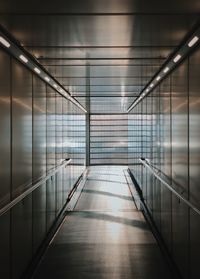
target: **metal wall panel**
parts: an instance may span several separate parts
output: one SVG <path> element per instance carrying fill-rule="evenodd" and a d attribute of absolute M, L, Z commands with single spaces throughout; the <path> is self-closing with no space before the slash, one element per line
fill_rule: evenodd
<path fill-rule="evenodd" d="M 45 237 L 46 233 L 46 184 L 42 184 L 41 186 L 34 191 L 32 195 L 33 199 L 33 204 L 32 223 L 33 235 L 32 239 L 33 247 L 33 254 L 37 252 L 37 250 Z"/>
<path fill-rule="evenodd" d="M 11 278 L 10 277 L 11 272 L 10 261 L 10 212 L 9 212 L 0 217 L 0 236 L 1 234 L 0 241 L 0 261 L 1 265 L 0 272 L 0 278 L 7 279 Z"/>
<path fill-rule="evenodd" d="M 45 83 L 35 76 L 33 76 L 33 182 L 37 181 L 41 176 L 46 176 L 46 87 Z M 37 190 L 33 192 L 33 252 L 35 253 L 45 236 L 46 232 L 46 188 L 43 183 Z"/>
<path fill-rule="evenodd" d="M 0 86 L 0 152 L 1 156 L 0 157 L 0 206 L 5 205 L 10 199 L 10 185 L 11 167 L 10 169 L 11 160 L 10 156 L 11 156 L 10 147 L 11 135 L 10 131 L 11 127 L 10 122 L 10 112 L 11 112 L 10 108 L 11 104 L 10 99 L 10 57 L 1 50 L 0 51 L 0 81 L 1 79 Z"/>
<path fill-rule="evenodd" d="M 72 158 L 72 164 L 68 166 L 57 174 L 49 178 L 47 182 L 39 187 L 16 205 L 7 213 L 0 217 L 0 277 L 16 279 L 21 278 L 37 251 L 56 218 L 56 213 L 60 212 L 66 200 L 70 190 L 85 169 L 85 115 L 73 104 L 59 95 L 31 72 L 22 64 L 0 50 L 0 131 L 1 135 L 0 140 L 0 149 L 1 153 L 0 162 L 0 207 L 8 203 L 10 198 L 14 199 L 31 186 L 48 172 L 61 163 L 61 160 L 65 158 Z M 63 110 L 65 102 L 65 112 Z"/>
<path fill-rule="evenodd" d="M 200 51 L 198 47 L 193 54 L 182 63 L 170 74 L 145 98 L 129 113 L 128 137 L 129 145 L 129 167 L 134 175 L 140 186 L 143 191 L 145 201 L 164 240 L 167 247 L 178 267 L 183 278 L 198 278 L 199 274 L 199 249 L 200 217 L 192 210 L 191 210 L 154 177 L 151 181 L 144 167 L 141 181 L 140 178 L 139 168 L 136 162 L 136 157 L 144 157 L 149 159 L 157 169 L 158 174 L 176 190 L 198 208 L 200 208 L 200 190 L 199 186 L 200 174 L 199 166 L 200 164 L 200 146 L 199 142 L 200 134 L 199 122 L 200 110 L 200 99 L 199 95 L 200 81 L 199 77 L 200 63 Z M 137 113 L 142 105 L 141 126 L 142 140 L 139 136 L 135 136 L 138 132 L 139 121 L 132 121 Z M 151 114 L 151 143 L 149 150 L 148 137 L 148 113 Z M 148 111 L 149 105 L 145 106 L 150 96 L 152 97 L 151 110 Z M 153 201 L 153 208 L 151 208 L 151 194 Z M 153 187 L 153 194 L 149 192 Z M 157 93 L 160 86 L 160 94 Z"/>
<path fill-rule="evenodd" d="M 171 156 L 172 158 L 171 149 L 171 88 L 170 84 L 171 80 L 169 76 L 161 83 L 160 90 L 160 118 L 161 116 L 160 123 L 161 134 L 160 137 L 160 165 L 161 169 L 160 176 L 170 184 L 171 184 Z M 161 231 L 163 238 L 167 244 L 168 249 L 171 251 L 171 246 L 172 242 L 171 235 L 171 224 L 172 220 L 171 216 L 172 196 L 171 192 L 163 185 L 160 185 L 161 189 Z"/>
<path fill-rule="evenodd" d="M 200 118 L 200 81 L 199 77 L 200 65 L 200 49 L 191 56 L 189 63 L 189 124 L 189 149 L 190 153 L 189 162 L 189 171 L 190 199 L 191 203 L 195 205 L 200 209 L 200 189 L 199 185 L 200 177 Z M 200 233 L 200 216 L 191 210 L 190 213 L 190 273 L 189 278 L 193 279 L 198 277 L 199 273 L 199 253 L 200 241 L 199 237 Z"/>
<path fill-rule="evenodd" d="M 33 75 L 33 181 L 35 181 L 40 177 L 44 175 L 46 175 L 46 86 L 44 82 L 37 77 Z"/>
<path fill-rule="evenodd" d="M 172 184 L 175 189 L 181 194 L 188 199 L 188 62 L 187 60 L 182 64 L 173 72 L 171 77 L 172 79 L 172 89 L 171 87 L 172 93 Z M 174 257 L 185 279 L 188 277 L 188 226 L 188 207 L 181 202 L 177 198 L 173 196 L 172 201 L 172 227 L 173 247 L 173 251 Z"/>
<path fill-rule="evenodd" d="M 63 99 L 60 94 L 59 96 L 57 93 L 56 98 L 56 165 L 59 165 L 63 159 L 63 155 L 62 150 L 63 150 L 62 141 L 62 117 L 63 119 L 62 112 L 62 99 Z M 56 205 L 57 215 L 60 211 L 61 208 L 62 210 L 63 198 L 63 183 L 62 178 L 63 172 L 61 169 L 56 175 Z"/>
<path fill-rule="evenodd" d="M 69 158 L 69 139 L 68 134 L 71 127 L 68 126 L 68 113 L 69 101 L 64 99 L 62 103 L 62 112 L 63 110 L 62 117 L 62 124 L 63 128 L 62 135 L 62 146 L 63 158 Z M 63 171 L 63 203 L 65 203 L 69 193 L 71 189 L 71 166 L 69 165 L 67 165 L 65 169 Z"/>
<path fill-rule="evenodd" d="M 19 279 L 25 271 L 32 258 L 32 195 L 30 195 L 15 206 L 12 210 L 11 237 L 12 235 L 12 279 Z"/>
<path fill-rule="evenodd" d="M 46 153 L 47 151 L 46 157 L 47 155 L 47 171 L 48 171 L 55 167 L 56 162 L 55 161 L 55 144 L 56 140 L 55 135 L 56 129 L 55 131 L 56 117 L 55 119 L 56 111 L 56 105 L 55 107 L 56 101 L 55 92 L 51 87 L 47 86 L 46 104 L 47 108 L 47 127 L 46 125 L 47 140 L 46 145 L 47 143 Z M 55 177 L 53 177 L 47 181 L 46 186 L 46 210 L 47 226 L 47 230 L 51 227 L 55 218 L 56 204 L 56 196 L 55 181 Z"/>
<path fill-rule="evenodd" d="M 20 193 L 26 188 L 31 185 L 32 181 L 32 74 L 16 60 L 12 59 L 12 197 L 16 197 Z"/>

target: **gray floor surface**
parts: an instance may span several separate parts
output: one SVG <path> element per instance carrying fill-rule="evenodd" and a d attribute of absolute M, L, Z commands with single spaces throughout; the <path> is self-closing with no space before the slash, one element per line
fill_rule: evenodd
<path fill-rule="evenodd" d="M 122 278 L 145 279 L 160 279 L 173 278 L 154 237 L 151 232 L 141 212 L 137 211 L 129 190 L 123 171 L 124 167 L 105 166 L 101 167 L 91 167 L 89 173 L 85 186 L 74 211 L 67 215 L 63 224 L 53 241 L 34 275 L 34 279 L 47 278 L 63 279 L 70 278 L 80 278 L 115 279 Z"/>

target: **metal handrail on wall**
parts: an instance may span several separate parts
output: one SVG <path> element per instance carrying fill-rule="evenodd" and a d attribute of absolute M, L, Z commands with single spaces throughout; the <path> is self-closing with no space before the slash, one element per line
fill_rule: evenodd
<path fill-rule="evenodd" d="M 140 158 L 139 160 L 153 175 L 164 185 L 176 196 L 186 204 L 192 209 L 199 215 L 200 215 L 200 210 L 195 206 L 191 203 L 185 198 L 181 195 L 164 180 L 159 176 L 153 168 L 153 164 L 150 163 L 150 161 L 144 158 Z"/>
<path fill-rule="evenodd" d="M 17 197 L 1 208 L 0 209 L 0 216 L 2 216 L 4 214 L 17 204 L 27 196 L 30 194 L 40 186 L 46 182 L 49 178 L 53 176 L 58 172 L 64 167 L 70 163 L 71 161 L 71 159 L 64 159 L 61 164 L 54 168 L 53 170 L 49 171 L 46 176 L 42 178 L 38 181 L 32 186 Z"/>

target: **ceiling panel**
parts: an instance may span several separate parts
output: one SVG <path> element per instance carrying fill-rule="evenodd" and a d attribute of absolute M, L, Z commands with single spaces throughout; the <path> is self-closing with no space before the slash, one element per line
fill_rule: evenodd
<path fill-rule="evenodd" d="M 18 0 L 16 6 L 16 1 L 12 0 L 2 1 L 0 5 L 0 22 L 29 52 L 33 54 L 44 67 L 68 90 L 75 96 L 79 102 L 84 106 L 90 102 L 91 113 L 126 112 L 127 109 L 146 84 L 152 77 L 198 20 L 200 9 L 200 1 L 176 0 L 172 1 L 120 0 L 88 0 L 30 1 Z"/>
<path fill-rule="evenodd" d="M 49 1 L 45 0 L 41 1 L 37 0 L 34 1 L 18 0 L 16 6 L 16 1 L 12 0 L 1 0 L 1 11 L 5 13 L 42 13 L 46 14 L 51 13 L 110 13 L 196 13 L 200 12 L 200 4 L 198 0 L 175 0 L 177 1 L 171 0 L 165 1 L 153 0 L 149 1 L 143 0 L 100 0 L 72 0 L 74 1 L 66 0 Z"/>

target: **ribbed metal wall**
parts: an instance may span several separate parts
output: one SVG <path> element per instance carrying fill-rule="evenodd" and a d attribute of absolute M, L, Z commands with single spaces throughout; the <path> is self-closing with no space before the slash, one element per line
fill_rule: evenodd
<path fill-rule="evenodd" d="M 127 165 L 128 145 L 128 130 L 127 123 L 128 125 L 127 119 L 128 119 L 126 114 L 113 114 L 115 115 L 108 114 L 100 115 L 91 115 L 90 118 L 90 165 L 97 164 L 115 164 L 115 165 L 119 164 L 123 164 Z"/>
<path fill-rule="evenodd" d="M 76 107 L 43 82 L 23 65 L 8 55 L 5 51 L 0 50 L 0 160 L 0 209 L 29 188 L 42 177 L 46 176 L 47 172 L 59 165 L 64 158 L 72 158 L 71 164 L 54 175 L 5 214 L 0 217 L 0 229 L 1 233 L 0 244 L 0 260 L 1 264 L 0 277 L 5 279 L 10 278 L 15 279 L 20 278 L 31 261 L 64 205 L 68 195 L 74 184 L 85 169 L 85 115 Z"/>
<path fill-rule="evenodd" d="M 200 193 L 199 189 L 200 173 L 200 127 L 199 123 L 200 111 L 200 81 L 199 77 L 200 65 L 200 50 L 198 49 L 191 56 L 186 59 L 165 79 L 160 84 L 154 91 L 133 109 L 129 115 L 129 166 L 143 192 L 144 199 L 165 242 L 167 247 L 178 267 L 184 279 L 196 279 L 199 267 L 199 253 L 198 248 L 200 244 L 199 236 L 200 234 L 200 216 L 191 209 L 176 197 L 145 168 L 138 164 L 139 157 L 143 157 L 149 159 L 157 169 L 158 174 L 176 190 L 180 194 L 187 199 L 198 208 L 200 208 Z M 137 137 L 139 142 L 135 145 L 130 142 L 135 141 Z"/>

